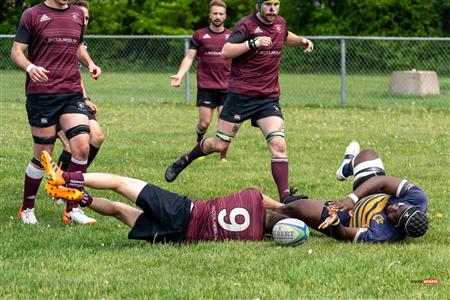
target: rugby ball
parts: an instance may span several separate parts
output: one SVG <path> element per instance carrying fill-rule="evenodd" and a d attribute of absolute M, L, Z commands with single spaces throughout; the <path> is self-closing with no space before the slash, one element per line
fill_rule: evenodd
<path fill-rule="evenodd" d="M 302 221 L 298 219 L 291 218 L 287 218 L 276 223 L 272 230 L 272 234 L 274 241 L 278 244 L 288 246 L 296 246 L 301 244 L 305 242 L 309 235 L 309 229 L 307 225 Z"/>

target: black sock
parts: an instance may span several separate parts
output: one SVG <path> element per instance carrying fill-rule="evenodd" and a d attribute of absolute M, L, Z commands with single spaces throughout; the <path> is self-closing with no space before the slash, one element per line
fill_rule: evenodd
<path fill-rule="evenodd" d="M 89 167 L 89 166 L 95 158 L 99 150 L 100 149 L 96 147 L 91 144 L 90 143 L 90 148 L 89 150 L 87 166 Z"/>
<path fill-rule="evenodd" d="M 59 167 L 60 165 L 61 170 L 66 171 L 67 171 L 72 157 L 71 153 L 65 150 L 63 150 L 60 156 L 58 162 Z"/>

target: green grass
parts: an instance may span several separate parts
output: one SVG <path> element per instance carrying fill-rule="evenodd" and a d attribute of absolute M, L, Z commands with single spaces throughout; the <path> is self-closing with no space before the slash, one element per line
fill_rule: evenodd
<path fill-rule="evenodd" d="M 85 83 L 90 94 L 98 101 L 135 103 L 140 102 L 155 103 L 170 102 L 180 103 L 184 102 L 184 85 L 180 88 L 170 88 L 169 81 L 170 73 L 111 73 L 105 72 L 99 81 L 87 79 Z M 388 108 L 402 108 L 419 107 L 433 109 L 448 109 L 450 105 L 450 77 L 440 77 L 440 96 L 415 97 L 407 96 L 390 96 L 388 92 L 390 79 L 390 74 L 374 75 L 364 75 L 356 74 L 347 76 L 347 97 L 346 101 L 347 107 L 377 108 L 381 107 Z M 331 107 L 341 107 L 341 80 L 340 75 L 280 74 L 280 81 L 284 106 Z M 3 90 L 0 94 L 0 100 L 24 99 L 24 74 L 16 71 L 2 71 L 0 86 Z M 191 72 L 190 93 L 190 102 L 195 104 L 196 94 L 196 74 Z"/>
<path fill-rule="evenodd" d="M 285 115 L 290 166 L 290 183 L 317 199 L 338 199 L 350 192 L 351 182 L 337 182 L 333 177 L 347 143 L 352 139 L 358 140 L 362 147 L 374 147 L 379 151 L 389 174 L 407 178 L 427 191 L 430 201 L 430 230 L 423 238 L 407 240 L 396 245 L 359 245 L 339 242 L 314 232 L 305 244 L 294 248 L 279 247 L 270 240 L 252 243 L 232 242 L 175 246 L 155 245 L 127 240 L 127 228 L 114 219 L 100 216 L 86 209 L 88 214 L 97 218 L 98 224 L 89 227 L 65 226 L 60 219 L 64 208 L 53 204 L 42 190 L 38 193 L 37 208 L 38 226 L 26 226 L 17 222 L 17 214 L 21 199 L 24 170 L 32 152 L 32 143 L 23 102 L 12 96 L 17 86 L 22 87 L 22 80 L 16 80 L 11 87 L 3 85 L 2 90 L 1 104 L 0 161 L 1 165 L 0 232 L 0 299 L 38 299 L 61 298 L 92 299 L 150 298 L 165 299 L 325 299 L 329 298 L 398 299 L 445 299 L 450 293 L 450 205 L 450 126 L 449 109 L 401 108 L 394 106 L 375 109 L 348 109 L 307 107 L 288 101 L 283 110 Z M 110 82 L 106 75 L 91 92 L 94 99 L 99 99 L 99 121 L 106 132 L 106 141 L 90 171 L 117 173 L 146 180 L 194 199 L 205 199 L 253 186 L 276 198 L 276 190 L 270 171 L 270 155 L 261 132 L 245 123 L 229 150 L 229 164 L 219 163 L 217 154 L 195 162 L 172 185 L 163 180 L 164 170 L 173 159 L 194 146 L 197 109 L 164 99 L 155 104 L 148 101 L 129 101 L 133 97 L 163 97 L 167 92 L 162 89 L 149 90 L 137 84 L 151 75 L 135 75 L 136 86 L 119 86 L 120 80 Z M 100 191 L 93 195 L 126 201 L 113 193 Z M 440 279 L 439 285 L 426 285 L 412 282 L 424 279 Z M 117 96 L 125 91 L 130 94 L 128 98 Z M 435 217 L 440 212 L 445 216 L 440 220 Z M 210 128 L 209 135 L 214 134 L 214 128 Z"/>

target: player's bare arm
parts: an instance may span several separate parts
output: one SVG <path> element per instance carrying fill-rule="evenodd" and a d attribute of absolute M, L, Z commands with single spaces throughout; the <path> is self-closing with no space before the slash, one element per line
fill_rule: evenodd
<path fill-rule="evenodd" d="M 30 62 L 25 55 L 25 52 L 29 45 L 22 43 L 18 42 L 14 42 L 11 52 L 11 58 L 16 65 L 20 68 L 28 73 L 32 81 L 36 83 L 43 83 L 48 80 L 48 76 L 47 76 L 50 72 L 41 66 L 37 66 Z"/>
<path fill-rule="evenodd" d="M 345 227 L 341 224 L 337 214 L 337 210 L 330 208 L 328 208 L 329 217 L 326 218 L 324 222 L 319 225 L 318 228 L 320 230 L 328 229 L 330 233 L 330 236 L 338 240 L 353 241 L 355 236 L 360 228 Z"/>
<path fill-rule="evenodd" d="M 281 203 L 264 194 L 262 194 L 263 198 L 263 202 L 264 208 L 269 209 L 276 209 L 281 207 L 285 205 Z"/>
<path fill-rule="evenodd" d="M 312 52 L 314 48 L 313 42 L 303 37 L 301 37 L 291 32 L 288 32 L 288 35 L 285 43 L 287 46 L 294 47 L 304 46 L 305 50 L 303 51 L 306 53 Z"/>
<path fill-rule="evenodd" d="M 229 43 L 229 42 L 225 44 L 222 50 L 222 56 L 227 59 L 232 59 L 241 55 L 249 51 L 250 49 L 257 48 L 271 47 L 272 43 L 271 37 L 265 36 L 245 41 L 241 43 Z"/>
<path fill-rule="evenodd" d="M 375 176 L 366 181 L 351 194 L 341 200 L 334 203 L 330 204 L 330 207 L 335 209 L 347 211 L 352 209 L 357 201 L 367 196 L 375 193 L 381 191 L 389 195 L 394 196 L 396 195 L 398 187 L 401 185 L 402 179 L 390 176 Z"/>
<path fill-rule="evenodd" d="M 195 49 L 189 49 L 187 54 L 181 63 L 177 74 L 170 76 L 171 82 L 171 86 L 174 87 L 179 87 L 184 76 L 189 70 L 190 69 L 195 58 L 197 54 L 197 50 Z"/>
<path fill-rule="evenodd" d="M 87 67 L 92 78 L 96 80 L 99 78 L 102 72 L 100 67 L 96 66 L 83 44 L 80 44 L 77 51 L 77 57 L 80 62 Z"/>

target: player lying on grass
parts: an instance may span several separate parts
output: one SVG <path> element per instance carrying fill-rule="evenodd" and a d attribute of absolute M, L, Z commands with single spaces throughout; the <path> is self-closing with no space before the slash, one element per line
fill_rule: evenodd
<path fill-rule="evenodd" d="M 337 171 L 338 180 L 344 180 L 353 174 L 354 178 L 353 193 L 338 202 L 326 202 L 304 199 L 293 202 L 277 210 L 279 213 L 291 216 L 302 220 L 310 227 L 339 240 L 362 242 L 394 242 L 402 240 L 407 236 L 418 237 L 426 233 L 428 226 L 428 220 L 425 214 L 428 206 L 428 200 L 426 194 L 418 187 L 406 180 L 385 175 L 384 166 L 377 152 L 371 149 L 366 149 L 360 152 L 358 142 L 352 142 L 346 149 L 343 162 Z"/>
<path fill-rule="evenodd" d="M 88 206 L 93 210 L 103 215 L 115 217 L 133 229 L 128 234 L 129 239 L 139 239 L 154 242 L 184 242 L 234 240 L 246 240 L 250 241 L 261 240 L 266 233 L 271 233 L 273 227 L 276 222 L 287 217 L 274 213 L 266 213 L 266 209 L 275 209 L 283 205 L 260 192 L 256 188 L 251 188 L 229 195 L 205 201 L 192 201 L 185 197 L 169 192 L 149 183 L 136 179 L 124 177 L 118 175 L 98 173 L 70 173 L 61 171 L 46 151 L 42 156 L 41 161 L 47 173 L 49 181 L 45 189 L 53 197 L 79 201 L 81 206 Z M 114 202 L 101 198 L 93 198 L 85 192 L 79 192 L 82 187 L 111 190 L 125 197 L 135 204 L 140 208 L 133 207 L 120 202 Z"/>

